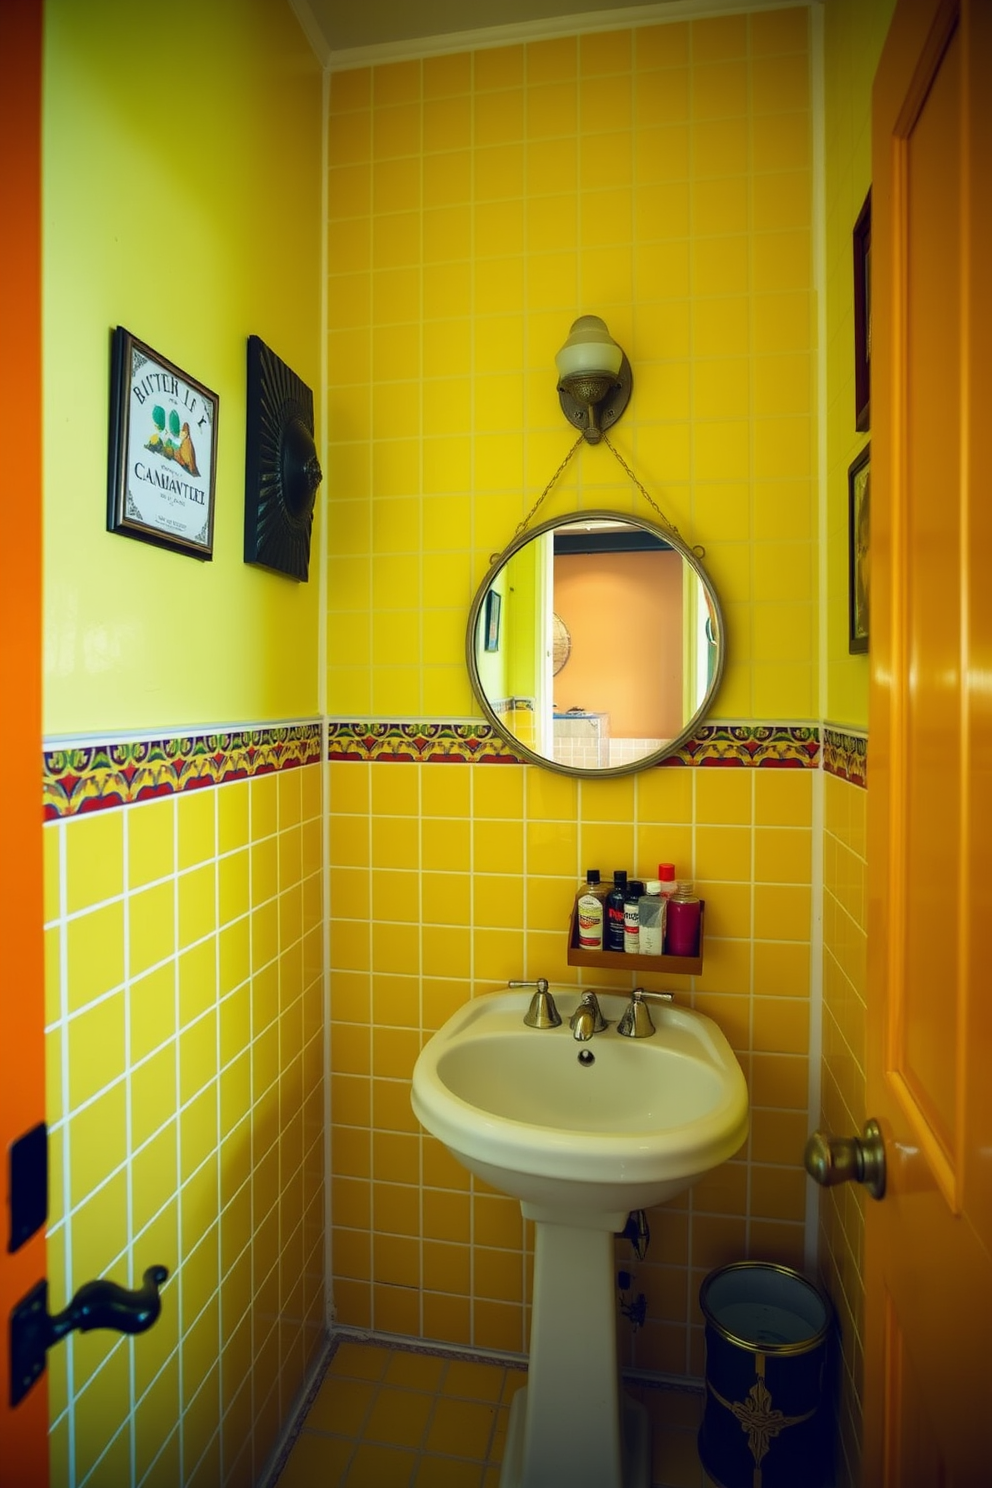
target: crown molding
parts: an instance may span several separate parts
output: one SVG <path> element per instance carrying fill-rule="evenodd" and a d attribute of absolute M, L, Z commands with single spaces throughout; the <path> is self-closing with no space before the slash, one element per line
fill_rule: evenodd
<path fill-rule="evenodd" d="M 588 34 L 740 13 L 822 5 L 825 0 L 657 0 L 653 3 L 553 17 L 339 50 L 331 50 L 314 14 L 310 0 L 288 0 L 321 65 L 331 73 L 467 51 L 481 50 L 552 39 L 565 35 Z"/>

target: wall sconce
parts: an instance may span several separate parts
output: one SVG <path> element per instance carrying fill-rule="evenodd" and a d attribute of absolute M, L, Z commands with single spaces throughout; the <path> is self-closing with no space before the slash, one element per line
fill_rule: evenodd
<path fill-rule="evenodd" d="M 629 400 L 632 387 L 632 370 L 623 349 L 612 339 L 604 321 L 596 315 L 584 315 L 574 321 L 568 338 L 555 358 L 559 376 L 558 391 L 562 412 L 590 444 L 599 443 L 607 429 L 619 419 Z"/>

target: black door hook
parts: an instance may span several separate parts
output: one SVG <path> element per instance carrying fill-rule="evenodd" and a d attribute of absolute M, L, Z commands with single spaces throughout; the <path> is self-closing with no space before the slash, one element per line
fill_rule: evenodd
<path fill-rule="evenodd" d="M 169 1275 L 166 1267 L 156 1264 L 145 1271 L 141 1288 L 130 1290 L 108 1280 L 95 1280 L 81 1286 L 66 1309 L 53 1316 L 48 1313 L 48 1281 L 43 1279 L 19 1304 L 10 1315 L 10 1405 L 15 1407 L 45 1369 L 46 1350 L 76 1328 L 82 1332 L 104 1327 L 132 1335 L 143 1332 L 155 1322 L 161 1311 L 160 1288 Z"/>

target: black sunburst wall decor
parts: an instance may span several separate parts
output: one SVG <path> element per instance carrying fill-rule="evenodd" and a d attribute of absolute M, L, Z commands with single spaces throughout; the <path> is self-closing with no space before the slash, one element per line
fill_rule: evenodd
<path fill-rule="evenodd" d="M 245 535 L 244 560 L 303 581 L 307 580 L 314 505 L 322 474 L 314 444 L 313 391 L 256 335 L 248 337 Z"/>

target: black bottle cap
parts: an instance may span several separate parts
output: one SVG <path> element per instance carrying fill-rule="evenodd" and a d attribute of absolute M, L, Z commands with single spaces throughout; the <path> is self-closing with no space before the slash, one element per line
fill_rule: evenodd
<path fill-rule="evenodd" d="M 643 896 L 645 887 L 643 881 L 631 880 L 626 884 L 628 897 L 639 897 Z"/>
<path fill-rule="evenodd" d="M 600 871 L 597 869 L 587 869 L 586 878 L 586 882 L 590 885 L 598 885 L 600 882 Z"/>
<path fill-rule="evenodd" d="M 627 874 L 626 870 L 614 870 L 613 878 L 615 887 L 622 887 L 626 885 L 627 881 Z"/>

